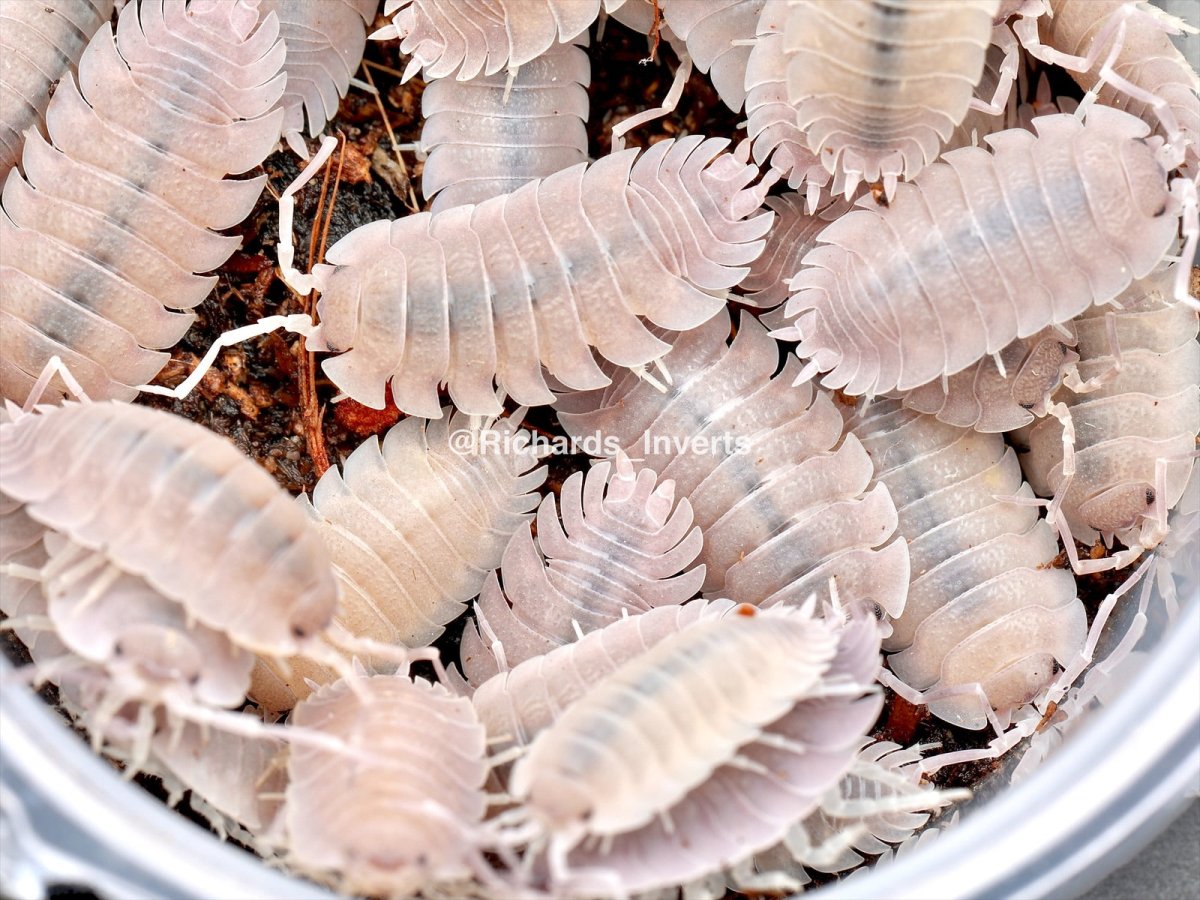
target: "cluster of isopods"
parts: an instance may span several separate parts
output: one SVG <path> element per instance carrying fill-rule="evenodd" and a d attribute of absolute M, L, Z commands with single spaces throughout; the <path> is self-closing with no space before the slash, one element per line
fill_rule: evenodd
<path fill-rule="evenodd" d="M 347 892 L 376 896 L 723 896 L 727 890 L 782 893 L 891 855 L 966 792 L 934 788 L 927 775 L 954 762 L 999 756 L 1068 725 L 1096 692 L 1087 679 L 1109 610 L 1162 584 L 1200 517 L 1193 472 L 1200 421 L 1199 301 L 1187 294 L 1199 229 L 1200 81 L 1170 38 L 1183 26 L 1141 0 L 392 0 L 117 0 L 4 0 L 0 5 L 0 392 L 0 609 L 32 660 L 16 677 L 57 684 L 62 707 L 125 772 L 154 774 L 214 824 L 274 862 Z M 131 402 L 152 386 L 240 239 L 222 233 L 247 217 L 266 184 L 254 171 L 281 142 L 310 164 L 280 201 L 280 272 L 296 293 L 320 292 L 315 314 L 249 321 L 217 346 L 283 326 L 300 334 L 341 396 L 380 409 L 390 395 L 406 417 L 328 469 L 309 496 L 291 497 L 225 438 L 185 418 Z M 326 160 L 333 139 L 312 147 L 352 85 L 368 39 L 394 42 L 426 82 L 419 145 L 428 211 L 357 227 L 307 274 L 293 266 L 292 197 Z M 663 105 L 617 124 L 611 154 L 588 161 L 588 87 L 597 19 L 671 47 L 681 63 Z M 746 137 L 688 135 L 622 150 L 624 134 L 671 109 L 694 66 L 745 121 Z M 985 746 L 942 753 L 879 739 L 883 686 L 955 728 L 993 732 Z M 546 444 L 523 425 L 527 407 L 544 406 L 598 461 L 544 493 Z M 1133 574 L 1090 616 L 1075 577 L 1109 569 Z M 433 645 L 470 608 L 455 661 Z M 1074 97 L 1052 95 L 1052 66 L 1078 82 Z M 1137 639 L 1131 631 L 1101 663 L 1110 673 Z"/>

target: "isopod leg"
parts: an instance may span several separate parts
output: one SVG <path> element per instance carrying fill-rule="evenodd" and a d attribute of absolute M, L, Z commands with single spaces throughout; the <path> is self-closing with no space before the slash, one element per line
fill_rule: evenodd
<path fill-rule="evenodd" d="M 300 313 L 291 315 L 279 315 L 266 317 L 252 324 L 224 332 L 211 345 L 203 358 L 184 381 L 173 388 L 147 384 L 138 386 L 137 390 L 141 392 L 182 399 L 187 397 L 213 365 L 222 350 L 258 336 L 264 335 L 281 328 L 289 332 L 307 337 L 313 333 L 315 326 L 307 314 Z"/>
<path fill-rule="evenodd" d="M 1175 299 L 1193 309 L 1200 311 L 1200 298 L 1192 297 L 1188 291 L 1192 271 L 1200 238 L 1200 202 L 1196 182 L 1190 178 L 1181 177 L 1173 180 L 1170 186 L 1171 193 L 1177 196 L 1181 206 L 1181 230 L 1184 237 L 1184 243 L 1176 269 L 1173 295 Z"/>
<path fill-rule="evenodd" d="M 90 400 L 81 385 L 58 356 L 52 356 L 47 362 L 31 389 L 21 412 L 29 413 L 37 403 L 55 375 L 59 376 L 70 393 L 79 401 L 84 402 Z"/>
<path fill-rule="evenodd" d="M 320 148 L 296 179 L 284 190 L 279 199 L 279 232 L 278 259 L 282 280 L 297 293 L 305 296 L 318 288 L 317 279 L 312 275 L 299 272 L 294 266 L 295 250 L 293 238 L 294 195 L 317 174 L 330 157 L 338 142 L 336 138 L 326 135 Z"/>
<path fill-rule="evenodd" d="M 660 107 L 649 109 L 629 117 L 614 125 L 611 132 L 611 152 L 617 152 L 625 148 L 624 134 L 639 126 L 671 113 L 676 107 L 692 69 L 691 56 L 685 53 L 680 61 L 670 88 Z"/>
<path fill-rule="evenodd" d="M 992 43 L 1003 49 L 1005 55 L 999 70 L 999 79 L 990 102 L 974 97 L 970 102 L 970 108 L 984 112 L 990 115 L 1001 115 L 1008 104 L 1019 66 L 1019 44 L 1009 27 L 1004 24 L 994 26 L 992 34 Z"/>

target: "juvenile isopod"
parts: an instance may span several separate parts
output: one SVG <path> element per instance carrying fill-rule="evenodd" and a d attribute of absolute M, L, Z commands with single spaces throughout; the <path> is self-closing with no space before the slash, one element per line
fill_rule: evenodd
<path fill-rule="evenodd" d="M 506 546 L 498 574 L 489 575 L 475 607 L 480 630 L 469 624 L 463 635 L 460 655 L 464 675 L 475 686 L 498 671 L 501 665 L 490 648 L 500 644 L 504 666 L 511 667 L 574 640 L 578 633 L 593 631 L 628 614 L 638 614 L 661 605 L 682 603 L 696 595 L 704 578 L 704 566 L 689 568 L 703 545 L 699 527 L 693 527 L 691 507 L 686 498 L 675 503 L 674 484 L 659 481 L 651 469 L 636 467 L 623 453 L 613 461 L 598 462 L 588 473 L 574 472 L 563 484 L 559 495 L 560 523 L 553 496 L 543 499 L 538 511 L 536 544 L 530 528 L 519 528 Z"/>

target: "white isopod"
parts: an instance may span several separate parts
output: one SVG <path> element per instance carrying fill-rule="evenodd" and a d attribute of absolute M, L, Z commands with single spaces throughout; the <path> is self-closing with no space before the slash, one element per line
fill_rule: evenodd
<path fill-rule="evenodd" d="M 691 507 L 685 498 L 676 505 L 673 482 L 658 483 L 653 470 L 635 467 L 622 453 L 613 462 L 601 461 L 586 474 L 577 471 L 564 481 L 560 493 L 561 524 L 551 495 L 543 500 L 538 512 L 536 545 L 531 529 L 520 527 L 506 546 L 499 573 L 488 576 L 476 606 L 476 617 L 485 637 L 470 623 L 463 635 L 460 657 L 464 675 L 475 686 L 495 674 L 501 666 L 488 645 L 503 647 L 503 666 L 511 667 L 574 640 L 577 634 L 596 630 L 628 614 L 637 614 L 661 605 L 681 603 L 697 595 L 704 577 L 703 565 L 688 569 L 703 546 L 699 527 L 693 527 Z"/>
<path fill-rule="evenodd" d="M 1014 710 L 1038 696 L 1052 681 L 1056 663 L 1065 667 L 1079 654 L 1087 634 L 1086 616 L 1070 571 L 1052 567 L 1059 548 L 1052 529 L 1032 505 L 1010 502 L 1006 497 L 1031 498 L 1013 451 L 1006 447 L 1001 436 L 948 426 L 929 416 L 905 410 L 895 401 L 875 401 L 849 421 L 872 458 L 877 482 L 887 485 L 896 504 L 900 534 L 907 540 L 913 574 L 904 613 L 893 622 L 893 633 L 885 640 L 889 666 L 912 700 L 927 703 L 932 713 L 960 727 L 979 729 L 991 722 L 999 733 Z"/>
<path fill-rule="evenodd" d="M 1116 299 L 1117 311 L 1094 307 L 1073 323 L 1079 335 L 1079 376 L 1093 389 L 1077 393 L 1068 384 L 1056 396 L 1070 411 L 1074 434 L 1074 475 L 1064 477 L 1063 426 L 1055 419 L 1038 423 L 1029 434 L 1030 453 L 1021 460 L 1030 483 L 1040 495 L 1057 497 L 1053 509 L 1061 512 L 1060 530 L 1077 572 L 1092 572 L 1125 565 L 1159 544 L 1168 532 L 1167 514 L 1179 500 L 1193 468 L 1200 421 L 1200 345 L 1197 341 L 1197 312 L 1168 300 L 1175 273 L 1173 266 L 1137 282 Z M 1100 560 L 1077 560 L 1074 539 L 1090 544 L 1100 537 L 1110 546 L 1115 535 L 1127 548 Z M 1116 347 L 1112 346 L 1110 317 L 1115 321 Z"/>
<path fill-rule="evenodd" d="M 419 147 L 428 154 L 422 173 L 421 192 L 432 201 L 430 212 L 481 202 L 510 192 L 532 180 L 543 178 L 587 160 L 588 87 L 591 68 L 586 51 L 572 42 L 555 45 L 527 65 L 512 79 L 502 74 L 477 76 L 465 81 L 449 78 L 434 79 L 426 85 L 421 101 L 424 118 Z"/>
<path fill-rule="evenodd" d="M 659 608 L 615 623 L 485 682 L 473 699 L 492 736 L 532 742 L 509 774 L 508 793 L 523 804 L 496 822 L 549 838 L 548 879 L 557 886 L 579 879 L 593 891 L 634 892 L 700 878 L 776 842 L 846 768 L 879 707 L 879 697 L 864 695 L 877 670 L 878 630 L 873 620 L 814 619 L 811 606 L 758 611 L 749 606 L 722 603 Z"/>
<path fill-rule="evenodd" d="M 786 312 L 796 323 L 776 336 L 800 340 L 797 355 L 808 360 L 802 376 L 824 372 L 823 385 L 867 396 L 912 389 L 967 368 L 985 356 L 1114 297 L 1135 278 L 1148 275 L 1175 241 L 1181 210 L 1189 240 L 1182 255 L 1190 260 L 1200 229 L 1196 227 L 1195 189 L 1185 178 L 1167 183 L 1167 170 L 1180 158 L 1175 148 L 1163 148 L 1141 120 L 1118 110 L 1092 105 L 1085 122 L 1063 113 L 1033 120 L 1036 136 L 1018 128 L 987 136 L 993 154 L 974 146 L 951 151 L 909 185 L 902 185 L 887 209 L 868 198 L 825 229 L 794 280 Z M 1177 298 L 1187 296 L 1178 280 Z"/>

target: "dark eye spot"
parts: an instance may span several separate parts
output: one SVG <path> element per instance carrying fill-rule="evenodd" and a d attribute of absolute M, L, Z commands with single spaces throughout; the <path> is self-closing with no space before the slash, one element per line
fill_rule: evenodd
<path fill-rule="evenodd" d="M 1022 403 L 1018 405 L 1020 405 L 1022 409 L 1029 411 L 1035 407 L 1036 403 Z"/>
<path fill-rule="evenodd" d="M 1165 214 L 1167 207 L 1166 203 L 1164 202 L 1157 212 L 1153 213 L 1155 218 L 1160 217 Z"/>
<path fill-rule="evenodd" d="M 1147 505 L 1151 505 L 1155 502 L 1156 496 L 1156 491 L 1152 488 L 1147 488 L 1145 494 L 1146 501 Z"/>
<path fill-rule="evenodd" d="M 293 637 L 300 639 L 307 637 L 308 633 L 307 629 L 299 625 L 291 625 L 291 633 Z"/>

